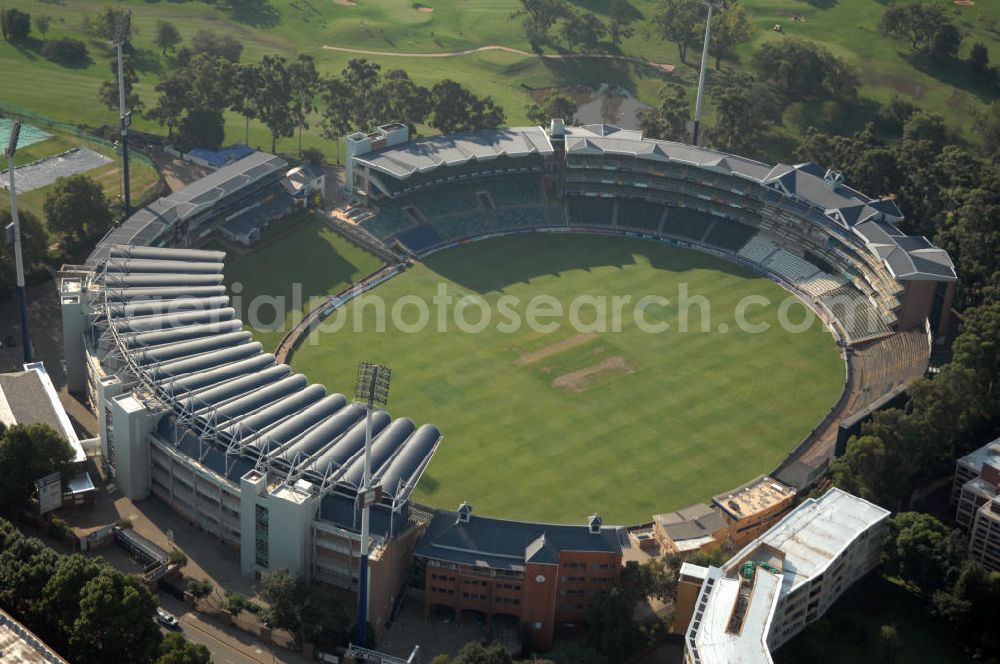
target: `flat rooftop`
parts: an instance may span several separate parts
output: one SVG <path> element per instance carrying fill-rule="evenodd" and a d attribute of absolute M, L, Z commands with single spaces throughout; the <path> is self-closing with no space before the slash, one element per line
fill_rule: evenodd
<path fill-rule="evenodd" d="M 784 517 L 778 524 L 746 546 L 726 563 L 726 572 L 732 572 L 741 561 L 751 557 L 764 545 L 784 553 L 783 592 L 788 592 L 821 573 L 861 533 L 889 517 L 889 511 L 837 488 L 832 488 L 820 498 L 806 500 Z"/>
<path fill-rule="evenodd" d="M 693 645 L 699 662 L 724 662 L 728 664 L 770 664 L 772 660 L 767 643 L 770 621 L 780 595 L 781 579 L 779 575 L 758 568 L 751 583 L 744 583 L 737 577 L 725 577 L 718 568 L 709 568 L 708 579 L 713 581 L 704 612 L 697 625 L 692 621 Z"/>
<path fill-rule="evenodd" d="M 4 611 L 0 610 L 0 661 L 21 664 L 67 664 L 65 660 L 61 657 L 24 626 Z"/>
<path fill-rule="evenodd" d="M 793 488 L 787 486 L 768 476 L 762 476 L 731 491 L 714 497 L 713 502 L 721 509 L 735 519 L 741 519 L 766 510 L 794 496 L 796 492 Z"/>
<path fill-rule="evenodd" d="M 997 439 L 968 454 L 959 459 L 959 463 L 971 469 L 977 474 L 981 474 L 984 465 L 989 465 L 1000 468 L 1000 438 Z"/>

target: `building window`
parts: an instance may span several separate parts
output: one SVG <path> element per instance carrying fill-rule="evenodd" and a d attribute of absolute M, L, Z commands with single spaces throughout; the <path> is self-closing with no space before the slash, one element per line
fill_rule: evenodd
<path fill-rule="evenodd" d="M 267 568 L 269 564 L 269 539 L 268 535 L 269 527 L 269 517 L 268 508 L 258 504 L 255 507 L 255 561 L 257 565 Z"/>

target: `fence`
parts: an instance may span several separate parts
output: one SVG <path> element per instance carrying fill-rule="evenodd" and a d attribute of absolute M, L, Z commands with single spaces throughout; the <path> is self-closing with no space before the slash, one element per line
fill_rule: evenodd
<path fill-rule="evenodd" d="M 118 146 L 114 143 L 92 133 L 92 129 L 82 125 L 76 125 L 55 120 L 39 114 L 31 110 L 6 102 L 0 102 L 0 115 L 11 116 L 18 116 L 33 125 L 57 132 L 74 136 L 114 154 L 118 154 Z M 152 159 L 142 152 L 133 148 L 129 154 L 130 161 L 137 161 L 147 166 L 157 173 L 157 183 L 139 199 L 133 202 L 132 209 L 140 209 L 163 195 L 164 181 Z"/>

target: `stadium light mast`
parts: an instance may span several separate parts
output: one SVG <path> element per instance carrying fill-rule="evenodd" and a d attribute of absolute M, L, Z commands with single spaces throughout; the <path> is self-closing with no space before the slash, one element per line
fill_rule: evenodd
<path fill-rule="evenodd" d="M 361 543 L 359 571 L 357 633 L 357 644 L 363 648 L 367 646 L 369 604 L 369 571 L 368 566 L 370 527 L 370 506 L 379 499 L 380 487 L 372 487 L 371 467 L 372 418 L 375 407 L 384 408 L 388 401 L 391 373 L 387 366 L 371 362 L 362 362 L 359 366 L 356 383 L 355 396 L 356 401 L 365 403 L 367 408 L 366 419 L 363 481 L 360 493 L 362 512 Z"/>
<path fill-rule="evenodd" d="M 704 4 L 708 6 L 702 57 L 701 60 L 695 112 L 692 134 L 692 144 L 696 146 L 698 145 L 705 82 L 710 43 L 711 25 L 713 10 L 716 6 L 714 0 L 707 0 Z"/>
<path fill-rule="evenodd" d="M 21 333 L 24 363 L 31 363 L 31 349 L 28 328 L 27 303 L 26 298 L 24 268 L 23 262 L 15 180 L 15 172 L 13 160 L 17 147 L 21 125 L 21 119 L 17 118 L 12 126 L 8 144 L 5 151 L 8 167 L 12 222 L 10 227 L 14 236 L 8 240 L 13 243 L 15 256 L 16 282 L 16 288 L 21 326 Z"/>
<path fill-rule="evenodd" d="M 128 127 L 131 122 L 131 112 L 126 112 L 125 105 L 123 54 L 123 47 L 128 38 L 130 31 L 130 12 L 123 12 L 119 17 L 115 32 L 115 43 L 117 54 L 117 68 L 120 120 L 120 130 L 121 138 L 125 219 L 131 215 L 128 147 Z"/>

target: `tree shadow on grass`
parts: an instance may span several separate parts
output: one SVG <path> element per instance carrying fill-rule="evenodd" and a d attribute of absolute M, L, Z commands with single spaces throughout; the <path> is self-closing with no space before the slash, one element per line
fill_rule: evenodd
<path fill-rule="evenodd" d="M 258 27 L 274 27 L 280 23 L 280 14 L 268 0 L 230 0 L 232 18 L 239 22 Z"/>
<path fill-rule="evenodd" d="M 903 59 L 917 70 L 937 80 L 946 85 L 954 87 L 974 95 L 982 101 L 988 103 L 998 97 L 988 82 L 977 79 L 966 62 L 958 59 L 943 61 L 934 61 L 920 54 L 911 52 L 902 55 Z"/>
<path fill-rule="evenodd" d="M 841 135 L 851 135 L 862 129 L 865 124 L 875 120 L 880 106 L 877 101 L 867 98 L 859 98 L 852 100 L 817 99 L 794 103 L 788 107 L 784 115 L 786 120 L 804 130 L 809 127 L 814 127 L 826 133 Z"/>
<path fill-rule="evenodd" d="M 809 5 L 818 9 L 825 10 L 830 9 L 834 7 L 838 4 L 838 0 L 803 0 Z"/>
<path fill-rule="evenodd" d="M 160 74 L 163 72 L 163 64 L 158 53 L 150 49 L 135 49 L 130 56 L 133 65 L 137 72 L 145 74 L 149 73 Z"/>
<path fill-rule="evenodd" d="M 584 85 L 596 87 L 604 83 L 617 85 L 635 95 L 638 91 L 638 85 L 635 73 L 635 67 L 643 67 L 655 75 L 656 70 L 641 64 L 619 60 L 596 58 L 579 58 L 557 59 L 546 58 L 541 61 L 555 78 L 558 86 Z M 665 72 L 659 77 L 665 80 L 667 76 Z"/>

